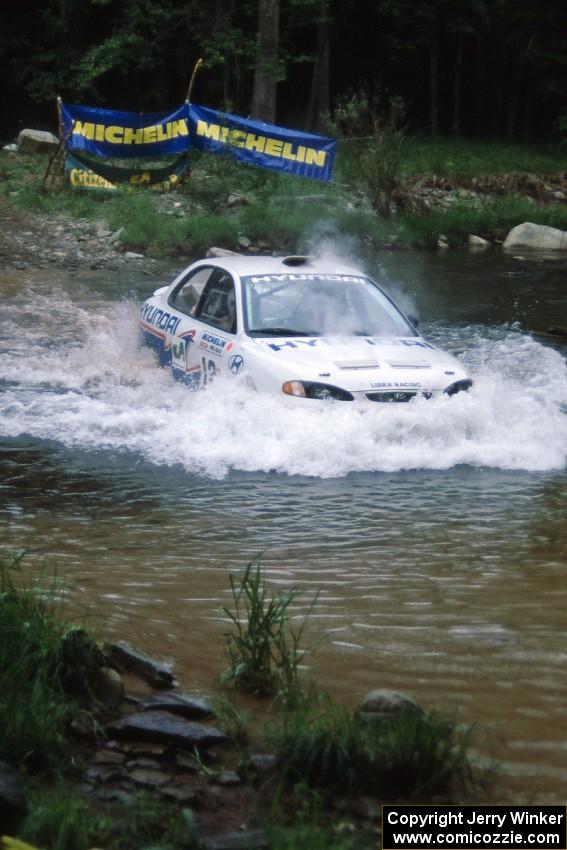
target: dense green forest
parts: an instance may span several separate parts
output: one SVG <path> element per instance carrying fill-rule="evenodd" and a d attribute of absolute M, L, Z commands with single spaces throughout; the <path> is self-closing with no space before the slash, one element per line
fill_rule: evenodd
<path fill-rule="evenodd" d="M 205 59 L 194 93 L 195 102 L 300 128 L 325 129 L 324 116 L 354 93 L 367 92 L 370 97 L 404 100 L 412 132 L 537 142 L 556 136 L 567 123 L 567 5 L 561 0 L 347 0 L 27 0 L 23 3 L 3 3 L 0 12 L 0 54 L 4 83 L 0 92 L 4 140 L 26 126 L 56 129 L 54 97 L 60 95 L 69 101 L 115 108 L 150 111 L 173 106 L 184 100 L 195 60 Z"/>

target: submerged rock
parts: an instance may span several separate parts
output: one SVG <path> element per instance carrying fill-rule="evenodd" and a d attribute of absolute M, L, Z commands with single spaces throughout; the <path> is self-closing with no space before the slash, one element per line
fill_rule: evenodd
<path fill-rule="evenodd" d="M 379 716 L 390 718 L 408 712 L 419 714 L 424 714 L 423 709 L 410 697 L 404 693 L 388 689 L 378 689 L 368 692 L 356 711 L 360 714 Z"/>

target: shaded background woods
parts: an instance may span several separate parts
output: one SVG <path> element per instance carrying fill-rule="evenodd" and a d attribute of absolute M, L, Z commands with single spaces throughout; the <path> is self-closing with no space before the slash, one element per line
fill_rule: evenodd
<path fill-rule="evenodd" d="M 556 133 L 567 120 L 567 4 L 554 0 L 544 4 L 535 0 L 395 0 L 171 0 L 29 0 L 25 3 L 3 4 L 0 13 L 0 54 L 4 80 L 0 96 L 5 140 L 27 125 L 55 129 L 55 95 L 71 101 L 122 109 L 151 111 L 175 105 L 184 99 L 194 62 L 202 56 L 206 62 L 194 95 L 197 102 L 298 127 L 322 129 L 320 117 L 353 92 L 376 91 L 404 98 L 413 131 L 535 142 Z"/>

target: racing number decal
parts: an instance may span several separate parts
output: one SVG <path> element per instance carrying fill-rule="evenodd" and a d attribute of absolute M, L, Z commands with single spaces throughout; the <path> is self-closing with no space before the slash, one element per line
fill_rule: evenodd
<path fill-rule="evenodd" d="M 203 385 L 205 385 L 212 382 L 216 373 L 216 365 L 214 360 L 210 359 L 207 361 L 205 357 L 202 357 L 202 381 Z"/>

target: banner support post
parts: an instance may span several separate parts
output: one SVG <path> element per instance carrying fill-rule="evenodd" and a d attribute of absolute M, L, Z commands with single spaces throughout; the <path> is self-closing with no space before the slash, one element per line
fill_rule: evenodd
<path fill-rule="evenodd" d="M 49 158 L 47 167 L 43 177 L 41 185 L 42 189 L 46 189 L 47 181 L 53 165 L 60 155 L 62 148 L 66 141 L 64 137 L 64 132 L 62 118 L 62 98 L 57 95 L 56 102 L 59 140 L 56 148 Z"/>
<path fill-rule="evenodd" d="M 192 91 L 194 86 L 195 80 L 197 73 L 200 69 L 203 63 L 203 59 L 199 58 L 196 63 L 193 70 L 190 80 L 187 92 L 186 99 L 186 103 L 190 103 Z"/>

